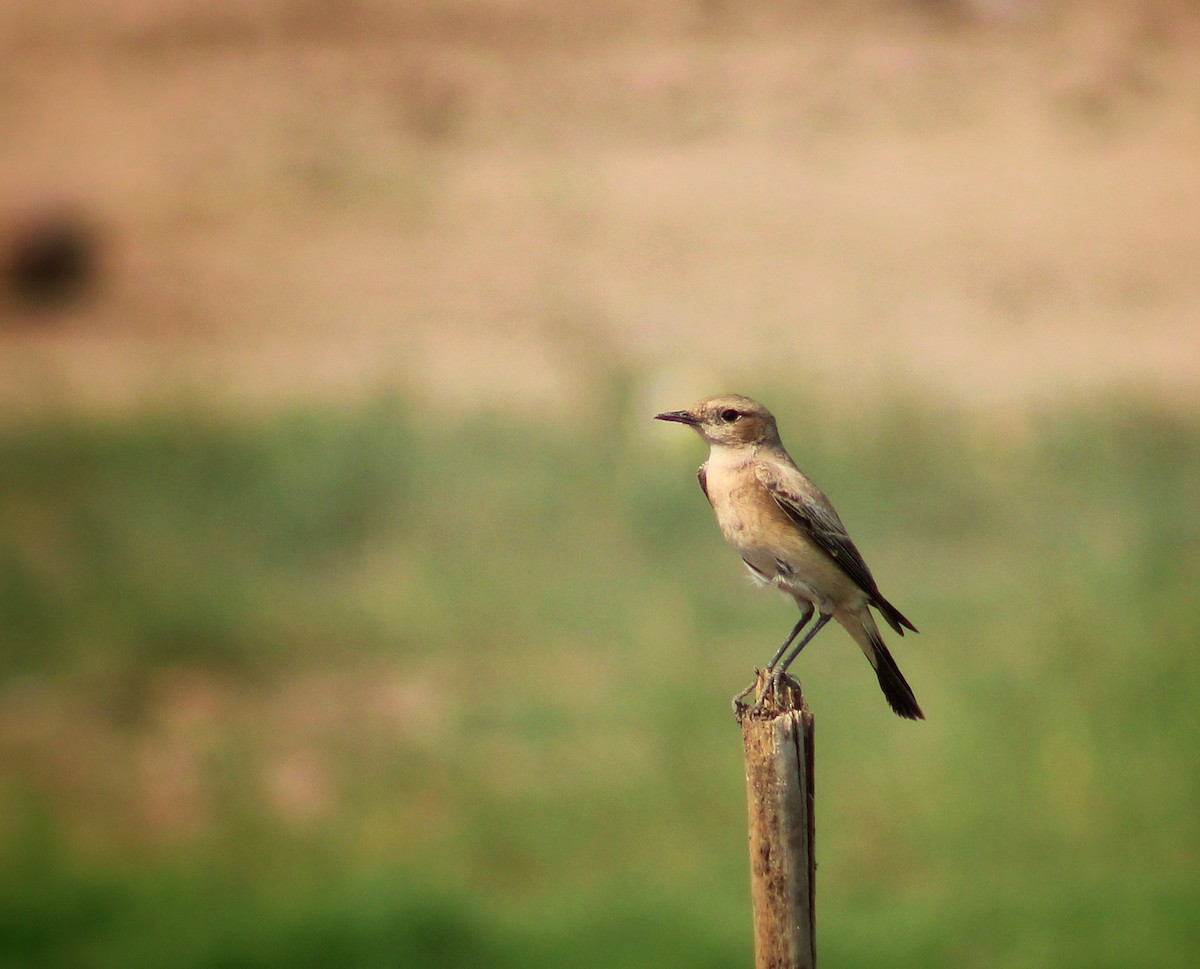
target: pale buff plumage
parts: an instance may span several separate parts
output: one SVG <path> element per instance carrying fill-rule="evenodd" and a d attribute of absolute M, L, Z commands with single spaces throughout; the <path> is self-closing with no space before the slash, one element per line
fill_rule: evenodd
<path fill-rule="evenodd" d="M 656 418 L 691 425 L 710 446 L 710 455 L 697 474 L 725 538 L 733 545 L 756 580 L 792 595 L 801 610 L 801 618 L 768 666 L 773 690 L 802 647 L 833 617 L 853 636 L 871 663 L 888 702 L 899 716 L 920 719 L 924 715 L 883 641 L 870 609 L 874 607 L 898 633 L 916 629 L 883 595 L 828 498 L 797 467 L 781 443 L 774 417 L 758 402 L 738 395 L 722 395 L 703 399 L 689 410 L 663 413 Z M 819 619 L 789 655 L 784 654 L 816 610 Z"/>

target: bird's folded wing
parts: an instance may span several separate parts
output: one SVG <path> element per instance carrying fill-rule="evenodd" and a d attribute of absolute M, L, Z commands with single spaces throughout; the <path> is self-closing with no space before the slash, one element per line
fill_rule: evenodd
<path fill-rule="evenodd" d="M 877 584 L 858 550 L 850 538 L 836 513 L 821 493 L 791 468 L 777 466 L 766 462 L 758 462 L 755 466 L 756 476 L 774 500 L 793 522 L 830 556 L 857 585 L 874 598 L 880 595 Z"/>

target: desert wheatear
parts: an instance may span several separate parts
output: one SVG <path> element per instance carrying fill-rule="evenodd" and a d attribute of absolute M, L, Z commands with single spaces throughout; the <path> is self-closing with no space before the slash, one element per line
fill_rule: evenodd
<path fill-rule="evenodd" d="M 691 425 L 710 446 L 709 458 L 699 469 L 697 477 L 725 538 L 734 546 L 757 583 L 777 588 L 793 597 L 802 615 L 768 665 L 769 680 L 763 698 L 778 690 L 781 679 L 798 654 L 831 618 L 836 618 L 863 650 L 892 709 L 902 718 L 925 718 L 910 688 L 883 641 L 870 609 L 874 607 L 898 634 L 917 628 L 885 598 L 830 501 L 796 465 L 782 445 L 773 415 L 757 401 L 738 395 L 719 395 L 702 400 L 690 409 L 657 414 L 655 419 Z M 816 611 L 817 621 L 788 653 L 787 651 Z"/>

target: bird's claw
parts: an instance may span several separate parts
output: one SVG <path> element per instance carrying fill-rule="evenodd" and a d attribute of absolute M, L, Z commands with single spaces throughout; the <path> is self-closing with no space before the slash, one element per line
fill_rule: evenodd
<path fill-rule="evenodd" d="M 784 688 L 784 682 L 798 693 L 800 689 L 800 683 L 780 669 L 755 670 L 755 681 L 733 698 L 734 713 L 740 718 L 747 713 L 753 716 L 761 716 L 768 706 L 773 706 L 777 712 L 782 712 L 792 707 Z M 757 690 L 762 682 L 761 691 L 752 703 L 746 702 L 746 698 Z"/>
<path fill-rule="evenodd" d="M 756 690 L 761 672 L 758 668 L 754 668 L 755 680 L 748 686 L 733 697 L 732 704 L 735 714 L 739 716 L 748 709 L 757 709 L 758 701 L 752 706 L 744 701 L 749 696 Z"/>

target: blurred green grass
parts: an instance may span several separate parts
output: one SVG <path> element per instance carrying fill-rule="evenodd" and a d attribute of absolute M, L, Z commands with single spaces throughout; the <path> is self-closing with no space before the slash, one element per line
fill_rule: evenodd
<path fill-rule="evenodd" d="M 751 589 L 718 535 L 692 475 L 703 448 L 681 429 L 657 427 L 616 391 L 556 424 L 504 412 L 468 418 L 424 412 L 401 399 L 240 420 L 182 412 L 117 419 L 68 417 L 0 431 L 0 862 L 0 966 L 745 966 L 751 950 L 740 747 L 727 702 L 792 624 L 789 605 Z M 892 718 L 863 659 L 840 630 L 824 634 L 799 666 L 818 728 L 818 937 L 823 963 L 847 966 L 1187 966 L 1200 948 L 1200 683 L 1194 663 L 1200 636 L 1200 420 L 1121 400 L 1027 416 L 967 417 L 910 401 L 850 418 L 783 391 L 769 396 L 794 456 L 834 499 L 886 592 L 924 631 L 893 645 L 930 719 L 914 726 Z"/>

